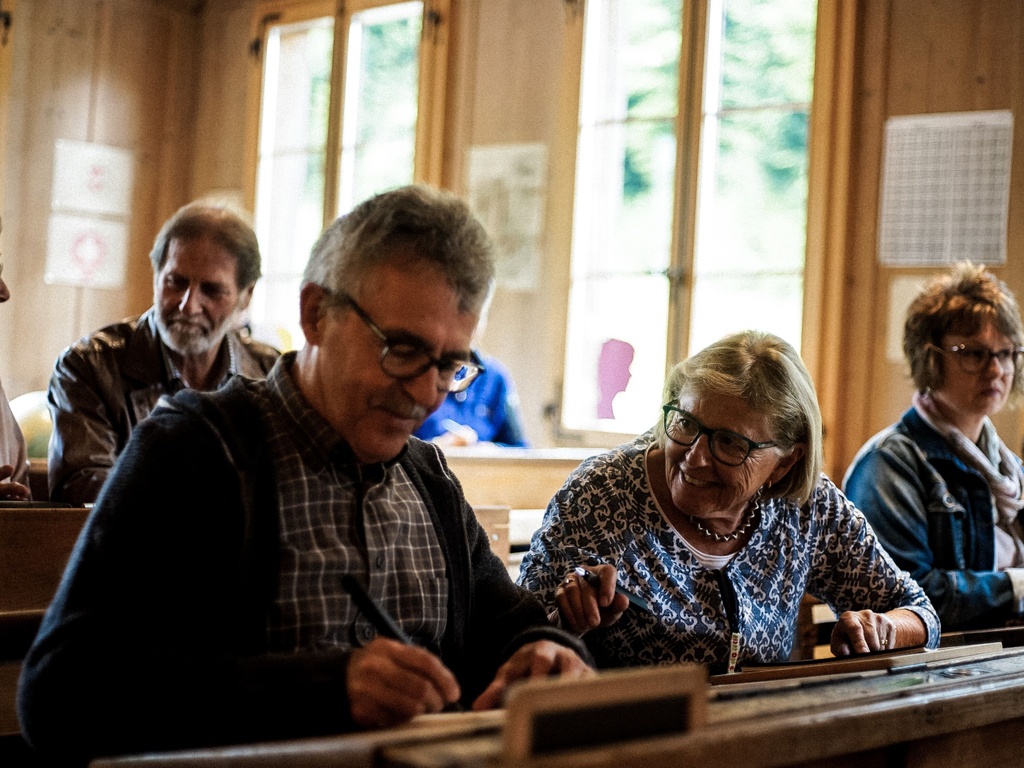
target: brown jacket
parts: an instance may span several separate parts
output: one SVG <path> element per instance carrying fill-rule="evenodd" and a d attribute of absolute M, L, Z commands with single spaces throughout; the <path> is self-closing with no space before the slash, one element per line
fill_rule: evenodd
<path fill-rule="evenodd" d="M 48 482 L 51 500 L 79 505 L 94 502 L 116 459 L 124 448 L 133 428 L 150 414 L 160 397 L 184 388 L 183 383 L 168 370 L 155 322 L 155 311 L 152 307 L 143 315 L 102 328 L 67 348 L 58 358 L 49 384 L 48 403 L 53 421 L 53 431 L 49 446 Z M 226 338 L 229 355 L 227 375 L 221 385 L 237 374 L 252 378 L 264 378 L 280 354 L 277 350 L 233 331 Z"/>

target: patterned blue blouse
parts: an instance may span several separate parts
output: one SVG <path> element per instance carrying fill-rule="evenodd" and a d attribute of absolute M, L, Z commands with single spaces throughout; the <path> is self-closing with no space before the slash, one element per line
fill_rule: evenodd
<path fill-rule="evenodd" d="M 556 585 L 574 564 L 616 564 L 619 583 L 652 604 L 651 615 L 631 606 L 614 626 L 592 630 L 583 637 L 601 668 L 693 661 L 710 665 L 712 673 L 725 671 L 732 632 L 740 634 L 739 664 L 785 660 L 791 655 L 801 599 L 806 591 L 838 611 L 870 609 L 882 613 L 902 606 L 918 614 L 928 629 L 928 648 L 938 646 L 940 627 L 937 615 L 921 587 L 891 561 L 863 516 L 824 474 L 808 503 L 800 507 L 790 500 L 772 499 L 762 503 L 759 524 L 748 542 L 721 572 L 701 565 L 657 508 L 645 470 L 645 453 L 656 438 L 651 431 L 609 452 L 588 459 L 572 473 L 550 503 L 521 568 L 519 583 L 533 590 L 552 609 Z M 735 593 L 735 611 L 727 612 L 722 590 Z"/>

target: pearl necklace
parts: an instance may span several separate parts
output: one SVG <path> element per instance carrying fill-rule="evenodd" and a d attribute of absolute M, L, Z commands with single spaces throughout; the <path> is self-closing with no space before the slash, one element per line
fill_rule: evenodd
<path fill-rule="evenodd" d="M 695 517 L 691 515 L 687 515 L 689 521 L 702 535 L 715 541 L 720 543 L 736 540 L 747 533 L 751 528 L 755 520 L 755 507 L 751 506 L 746 513 L 744 522 L 739 527 L 729 534 L 719 534 L 710 530 Z"/>

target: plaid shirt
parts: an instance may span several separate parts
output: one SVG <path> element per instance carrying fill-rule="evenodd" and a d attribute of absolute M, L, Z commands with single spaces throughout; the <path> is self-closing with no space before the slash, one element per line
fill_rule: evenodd
<path fill-rule="evenodd" d="M 425 504 L 399 463 L 358 465 L 348 445 L 298 391 L 290 374 L 293 355 L 269 375 L 261 404 L 272 462 L 276 469 L 281 548 L 280 575 L 268 627 L 270 650 L 287 651 L 364 645 L 376 636 L 376 631 L 342 587 L 341 576 L 350 572 L 365 585 L 369 594 L 394 618 L 416 644 L 438 653 L 446 622 L 448 589 L 444 557 Z"/>

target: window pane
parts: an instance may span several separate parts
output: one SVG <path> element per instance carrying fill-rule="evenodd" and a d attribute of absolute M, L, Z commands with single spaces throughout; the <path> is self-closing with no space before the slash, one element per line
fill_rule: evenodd
<path fill-rule="evenodd" d="M 702 200 L 705 208 L 698 244 L 700 275 L 727 273 L 740 274 L 779 270 L 802 272 L 804 257 L 804 212 L 806 205 L 806 113 L 738 113 L 725 117 L 705 130 L 705 136 L 717 135 L 715 177 L 703 188 L 712 200 Z"/>
<path fill-rule="evenodd" d="M 387 188 L 411 182 L 413 178 L 417 109 L 419 44 L 422 20 L 422 1 L 400 3 L 353 14 L 348 34 L 346 100 L 342 130 L 341 174 L 339 188 L 339 212 L 350 210 L 355 203 Z"/>
<path fill-rule="evenodd" d="M 572 341 L 567 350 L 565 393 L 562 418 L 564 424 L 571 427 L 637 433 L 644 431 L 657 422 L 664 373 L 667 317 L 667 284 L 662 276 L 606 276 L 575 282 L 570 302 L 578 309 L 570 317 L 569 337 Z"/>
<path fill-rule="evenodd" d="M 666 271 L 669 261 L 676 144 L 673 121 L 653 121 L 649 122 L 597 125 L 581 131 L 579 157 L 620 158 L 617 163 L 594 161 L 578 170 L 573 268 L 579 274 L 618 272 Z"/>
<path fill-rule="evenodd" d="M 803 278 L 802 271 L 787 273 L 708 274 L 701 277 L 700 291 L 694 292 L 693 317 L 700 319 L 691 334 L 691 350 L 697 351 L 730 333 L 748 329 L 754 329 L 772 332 L 792 342 L 794 335 L 799 339 L 799 321 L 803 290 Z"/>
<path fill-rule="evenodd" d="M 566 428 L 631 433 L 645 430 L 656 422 L 665 367 L 667 335 L 667 305 L 676 146 L 675 131 L 681 22 L 681 0 L 590 0 L 586 6 L 583 74 L 581 92 L 572 255 L 572 268 L 562 420 Z"/>
<path fill-rule="evenodd" d="M 724 30 L 717 26 L 714 31 L 721 33 L 721 105 L 723 109 L 792 103 L 806 104 L 811 98 L 813 69 L 813 56 L 817 3 L 812 0 L 722 0 L 718 18 L 724 13 Z"/>
<path fill-rule="evenodd" d="M 711 4 L 702 137 L 697 228 L 689 348 L 692 353 L 728 333 L 749 328 L 773 331 L 800 348 L 807 189 L 807 130 L 809 118 L 816 10 L 815 0 L 722 0 Z"/>
<path fill-rule="evenodd" d="M 261 250 L 264 278 L 256 285 L 250 311 L 255 336 L 278 346 L 287 338 L 298 340 L 298 293 L 270 298 L 270 285 L 282 282 L 296 285 L 312 245 L 322 228 L 325 185 L 324 170 L 334 22 L 330 17 L 293 24 L 279 25 L 269 30 L 265 50 L 255 220 Z"/>

